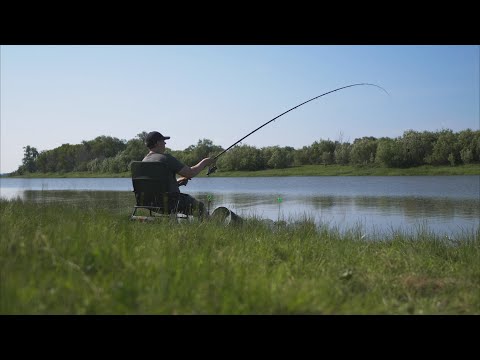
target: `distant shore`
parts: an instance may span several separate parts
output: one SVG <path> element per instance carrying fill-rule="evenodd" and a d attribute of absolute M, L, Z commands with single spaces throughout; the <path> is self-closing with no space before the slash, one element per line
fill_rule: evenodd
<path fill-rule="evenodd" d="M 281 169 L 272 169 L 257 171 L 237 171 L 223 172 L 220 170 L 209 176 L 214 177 L 267 177 L 290 176 L 424 176 L 457 175 L 480 175 L 480 164 L 468 164 L 470 165 L 448 166 L 423 166 L 408 168 L 391 168 L 368 166 L 354 166 L 330 165 L 326 166 L 320 165 L 306 165 Z M 130 172 L 114 173 L 71 172 L 66 173 L 37 173 L 25 174 L 21 176 L 11 176 L 3 173 L 2 177 L 28 178 L 128 178 L 131 176 Z M 198 177 L 206 177 L 206 171 L 205 169 Z"/>

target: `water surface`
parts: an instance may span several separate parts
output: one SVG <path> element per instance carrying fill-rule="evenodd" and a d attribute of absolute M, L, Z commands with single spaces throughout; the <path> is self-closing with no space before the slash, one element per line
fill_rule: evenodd
<path fill-rule="evenodd" d="M 181 191 L 191 194 L 207 204 L 211 210 L 219 206 L 225 206 L 241 216 L 253 216 L 274 220 L 294 221 L 308 218 L 320 225 L 325 224 L 342 229 L 359 228 L 366 233 L 380 233 L 400 229 L 407 232 L 423 229 L 449 236 L 478 231 L 480 220 L 480 175 L 467 176 L 414 176 L 356 177 L 350 176 L 322 177 L 210 178 L 195 178 L 185 187 L 181 187 Z M 24 179 L 0 178 L 0 198 L 12 198 L 19 197 L 27 201 L 66 202 L 86 207 L 95 206 L 128 213 L 134 204 L 131 179 L 127 178 Z M 213 199 L 209 204 L 207 200 L 209 196 Z"/>

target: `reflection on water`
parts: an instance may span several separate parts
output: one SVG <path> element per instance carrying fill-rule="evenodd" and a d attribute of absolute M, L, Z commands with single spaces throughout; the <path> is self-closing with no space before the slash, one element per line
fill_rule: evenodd
<path fill-rule="evenodd" d="M 360 226 L 365 233 L 379 233 L 396 229 L 410 230 L 426 226 L 433 232 L 450 235 L 457 233 L 477 231 L 480 225 L 480 208 L 478 200 L 438 198 L 404 197 L 390 197 L 386 196 L 374 197 L 334 196 L 284 196 L 279 203 L 277 195 L 245 194 L 232 193 L 226 194 L 199 193 L 193 195 L 209 206 L 210 213 L 219 206 L 225 206 L 240 216 L 266 218 L 276 221 L 280 220 L 293 221 L 301 219 L 310 219 L 320 225 L 325 224 L 344 230 L 355 228 Z M 25 190 L 21 194 L 24 201 L 49 203 L 56 202 L 67 203 L 84 208 L 101 208 L 117 213 L 129 214 L 135 202 L 133 193 L 124 191 L 111 191 Z M 208 194 L 212 200 L 209 205 L 207 199 Z"/>
<path fill-rule="evenodd" d="M 22 198 L 25 201 L 45 203 L 67 203 L 76 207 L 87 208 L 99 208 L 109 210 L 115 212 L 124 212 L 133 207 L 135 201 L 133 193 L 116 191 L 96 191 L 52 190 L 43 191 L 29 190 L 24 190 Z"/>
<path fill-rule="evenodd" d="M 410 218 L 427 217 L 438 217 L 447 219 L 455 216 L 459 216 L 472 219 L 479 218 L 479 200 L 460 200 L 440 198 L 397 197 L 381 197 L 360 197 L 351 199 L 356 207 L 389 214 L 394 213 L 400 213 Z"/>
<path fill-rule="evenodd" d="M 480 226 L 480 176 L 415 177 L 304 177 L 270 178 L 195 178 L 184 191 L 204 202 L 212 212 L 216 207 L 224 206 L 244 217 L 254 216 L 267 219 L 293 221 L 303 219 L 311 219 L 320 225 L 327 224 L 341 230 L 361 227 L 365 233 L 389 231 L 399 229 L 407 231 L 422 227 L 439 234 L 477 233 Z M 71 203 L 75 206 L 102 208 L 115 212 L 129 214 L 135 202 L 130 179 L 24 179 L 0 178 L 0 198 L 12 198 L 19 197 L 27 201 L 50 203 L 55 202 Z M 207 197 L 212 197 L 212 202 L 208 204 Z"/>

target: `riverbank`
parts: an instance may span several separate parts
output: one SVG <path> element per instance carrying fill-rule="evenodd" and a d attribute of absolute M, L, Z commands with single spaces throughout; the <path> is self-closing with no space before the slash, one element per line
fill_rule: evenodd
<path fill-rule="evenodd" d="M 468 164 L 470 165 L 448 166 L 431 166 L 427 165 L 423 166 L 403 169 L 367 166 L 317 165 L 306 165 L 282 169 L 273 169 L 257 171 L 238 171 L 224 172 L 220 170 L 209 176 L 216 177 L 266 177 L 289 176 L 429 176 L 452 175 L 480 175 L 480 164 Z M 13 177 L 28 178 L 127 178 L 131 176 L 130 172 L 116 173 L 68 172 L 70 173 L 34 173 Z M 206 177 L 206 169 L 198 176 Z"/>
<path fill-rule="evenodd" d="M 137 223 L 129 220 L 130 209 L 98 209 L 62 204 L 47 204 L 0 200 L 0 258 L 2 262 L 2 280 L 0 284 L 0 314 L 480 314 L 480 271 L 478 234 L 466 234 L 454 239 L 441 238 L 425 231 L 411 236 L 398 231 L 377 239 L 364 238 L 355 230 L 343 235 L 334 229 L 318 228 L 308 220 L 291 226 L 279 223 L 272 227 L 256 219 L 246 219 L 241 225 L 227 226 L 210 221 L 177 224 L 169 222 Z"/>

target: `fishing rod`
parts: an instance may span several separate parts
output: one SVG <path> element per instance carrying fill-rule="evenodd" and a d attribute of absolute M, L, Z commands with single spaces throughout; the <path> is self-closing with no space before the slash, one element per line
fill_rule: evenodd
<path fill-rule="evenodd" d="M 291 111 L 309 102 L 326 95 L 343 89 L 355 86 L 374 86 L 383 90 L 388 96 L 389 94 L 385 89 L 380 86 L 374 84 L 368 83 L 356 83 L 358 84 L 353 84 L 341 87 L 322 94 L 306 101 L 284 112 L 270 120 L 265 123 L 246 135 L 224 150 L 214 157 L 214 161 L 215 160 L 226 152 L 246 138 L 278 118 Z M 207 176 L 208 176 L 216 171 L 218 167 L 214 166 L 208 168 Z"/>

